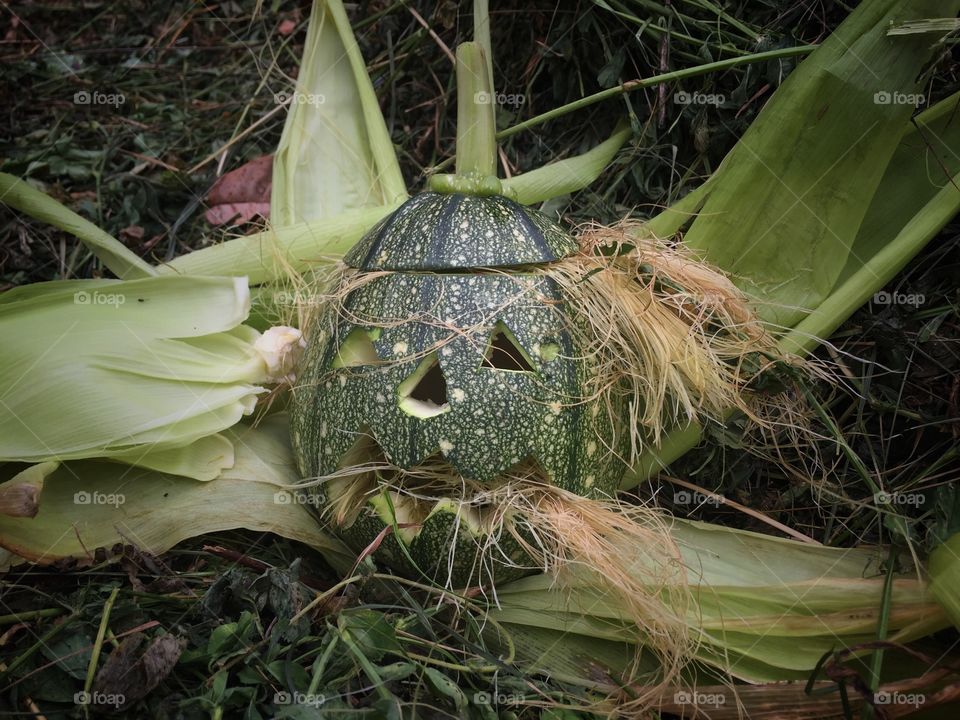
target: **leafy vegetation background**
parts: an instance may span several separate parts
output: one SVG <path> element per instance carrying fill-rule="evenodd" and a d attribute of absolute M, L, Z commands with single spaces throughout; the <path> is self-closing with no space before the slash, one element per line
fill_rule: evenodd
<path fill-rule="evenodd" d="M 132 639 L 152 648 L 163 634 L 176 636 L 178 647 L 159 647 L 154 671 L 136 666 L 134 650 L 117 677 L 146 672 L 127 688 L 129 717 L 315 717 L 309 706 L 276 704 L 278 691 L 324 694 L 326 713 L 338 707 L 381 718 L 397 697 L 408 715 L 494 717 L 490 676 L 475 668 L 495 660 L 466 621 L 415 588 L 375 577 L 318 607 L 312 624 L 290 621 L 317 589 L 330 589 L 337 580 L 317 553 L 271 536 L 236 532 L 189 542 L 162 558 L 146 557 L 127 547 L 79 566 L 15 569 L 0 588 L 0 709 L 50 717 L 82 717 L 74 695 L 82 687 L 105 602 L 115 592 L 105 653 Z M 227 231 L 204 220 L 207 193 L 218 176 L 275 149 L 285 116 L 276 96 L 292 89 L 310 8 L 305 2 L 88 2 L 14 3 L 0 8 L 0 154 L 2 170 L 30 180 L 155 263 L 223 239 Z M 670 468 L 671 474 L 749 506 L 832 546 L 895 540 L 860 473 L 838 446 L 845 442 L 885 489 L 922 494 L 923 501 L 904 509 L 912 542 L 922 547 L 960 526 L 958 438 L 960 434 L 960 224 L 953 222 L 886 290 L 924 299 L 914 304 L 869 303 L 840 329 L 820 357 L 840 363 L 839 383 L 817 385 L 814 395 L 836 421 L 836 431 L 813 424 L 824 438 L 816 453 L 743 453 L 744 429 L 732 426 Z M 500 128 L 626 81 L 724 58 L 821 41 L 857 4 L 822 0 L 566 0 L 491 3 Z M 713 170 L 795 65 L 782 59 L 626 94 L 510 137 L 502 146 L 502 172 L 516 173 L 585 150 L 605 138 L 621 117 L 629 117 L 635 135 L 595 185 L 549 206 L 572 225 L 645 217 L 682 196 Z M 456 118 L 452 68 L 447 52 L 472 32 L 469 2 L 359 2 L 348 7 L 409 185 L 414 191 L 453 150 Z M 0 208 L 0 291 L 28 282 L 101 275 L 102 267 L 74 238 Z M 638 488 L 639 495 L 679 514 L 759 530 L 756 521 L 729 506 L 697 506 L 660 479 Z M 581 690 L 507 672 L 497 678 L 498 693 L 577 704 Z M 931 66 L 928 102 L 958 90 L 956 53 L 948 51 Z M 675 100 L 681 92 L 723 96 L 719 105 L 686 105 Z M 115 97 L 115 104 L 77 104 L 82 92 Z M 540 715 L 538 699 L 511 708 L 523 718 Z M 37 613 L 27 624 L 10 616 Z M 369 666 L 384 682 L 374 689 Z"/>

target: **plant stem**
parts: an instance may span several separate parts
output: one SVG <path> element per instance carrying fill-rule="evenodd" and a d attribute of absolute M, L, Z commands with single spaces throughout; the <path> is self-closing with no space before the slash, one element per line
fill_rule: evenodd
<path fill-rule="evenodd" d="M 818 45 L 805 45 L 789 48 L 784 48 L 715 62 L 653 76 L 649 78 L 629 81 L 619 86 L 596 93 L 559 107 L 529 119 L 497 133 L 496 139 L 501 140 L 522 131 L 610 98 L 635 90 L 649 87 L 676 80 L 680 80 L 734 67 L 767 61 L 775 59 L 810 54 Z M 458 73 L 458 85 L 460 81 Z"/>
<path fill-rule="evenodd" d="M 474 0 L 473 8 L 474 24 L 474 42 L 478 44 L 483 52 L 487 71 L 487 78 L 490 94 L 494 93 L 495 85 L 493 81 L 492 50 L 490 24 L 488 6 L 488 0 Z"/>
<path fill-rule="evenodd" d="M 496 174 L 495 104 L 484 54 L 480 44 L 473 42 L 460 44 L 456 50 L 458 107 L 456 153 L 456 175 L 461 176 L 490 177 Z"/>
<path fill-rule="evenodd" d="M 119 586 L 112 589 L 112 591 L 104 605 L 102 617 L 91 655 L 84 686 L 84 692 L 89 692 L 94 680 L 98 661 L 102 648 L 109 620 L 113 605 L 119 592 Z"/>
<path fill-rule="evenodd" d="M 0 616 L 0 626 L 16 623 L 23 622 L 30 619 L 51 617 L 63 614 L 65 610 L 61 608 L 47 608 L 30 611 L 26 611 Z"/>
<path fill-rule="evenodd" d="M 895 564 L 897 543 L 893 542 L 890 546 L 887 561 L 886 571 L 877 630 L 877 640 L 881 642 L 885 641 L 888 633 L 890 609 L 892 594 L 893 572 Z M 884 651 L 881 647 L 872 654 L 870 665 L 869 686 L 871 693 L 876 693 L 881 681 L 881 676 Z M 874 717 L 873 706 L 868 703 L 864 705 L 864 717 L 868 719 Z"/>

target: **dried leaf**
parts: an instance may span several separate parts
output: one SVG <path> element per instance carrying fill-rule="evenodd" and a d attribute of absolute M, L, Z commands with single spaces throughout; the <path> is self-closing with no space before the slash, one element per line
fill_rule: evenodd
<path fill-rule="evenodd" d="M 215 226 L 228 223 L 236 225 L 248 222 L 258 216 L 269 219 L 270 209 L 270 198 L 272 185 L 273 157 L 268 154 L 257 158 L 227 173 L 218 179 L 208 194 L 207 199 L 209 206 L 205 214 L 207 221 Z"/>

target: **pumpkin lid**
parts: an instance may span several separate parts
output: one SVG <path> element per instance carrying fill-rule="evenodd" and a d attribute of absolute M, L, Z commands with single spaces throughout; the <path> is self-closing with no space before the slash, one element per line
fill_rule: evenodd
<path fill-rule="evenodd" d="M 518 266 L 551 262 L 571 254 L 577 250 L 576 240 L 545 215 L 502 196 L 481 197 L 457 193 L 447 194 L 424 192 L 412 198 L 370 230 L 345 256 L 344 263 L 363 270 L 436 270 Z"/>

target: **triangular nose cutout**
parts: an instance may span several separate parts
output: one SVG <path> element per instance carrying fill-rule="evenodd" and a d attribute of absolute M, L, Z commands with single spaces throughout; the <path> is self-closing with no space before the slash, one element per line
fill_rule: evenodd
<path fill-rule="evenodd" d="M 439 364 L 435 351 L 424 358 L 413 373 L 398 385 L 399 406 L 406 414 L 421 418 L 433 417 L 450 410 L 447 393 L 447 384 Z"/>
<path fill-rule="evenodd" d="M 371 337 L 371 331 L 358 327 L 350 331 L 340 346 L 332 364 L 332 368 L 367 366 L 376 364 L 380 361 Z"/>
<path fill-rule="evenodd" d="M 516 372 L 533 372 L 534 368 L 530 360 L 520 346 L 512 332 L 501 322 L 497 322 L 486 351 L 482 367 L 493 369 Z"/>

